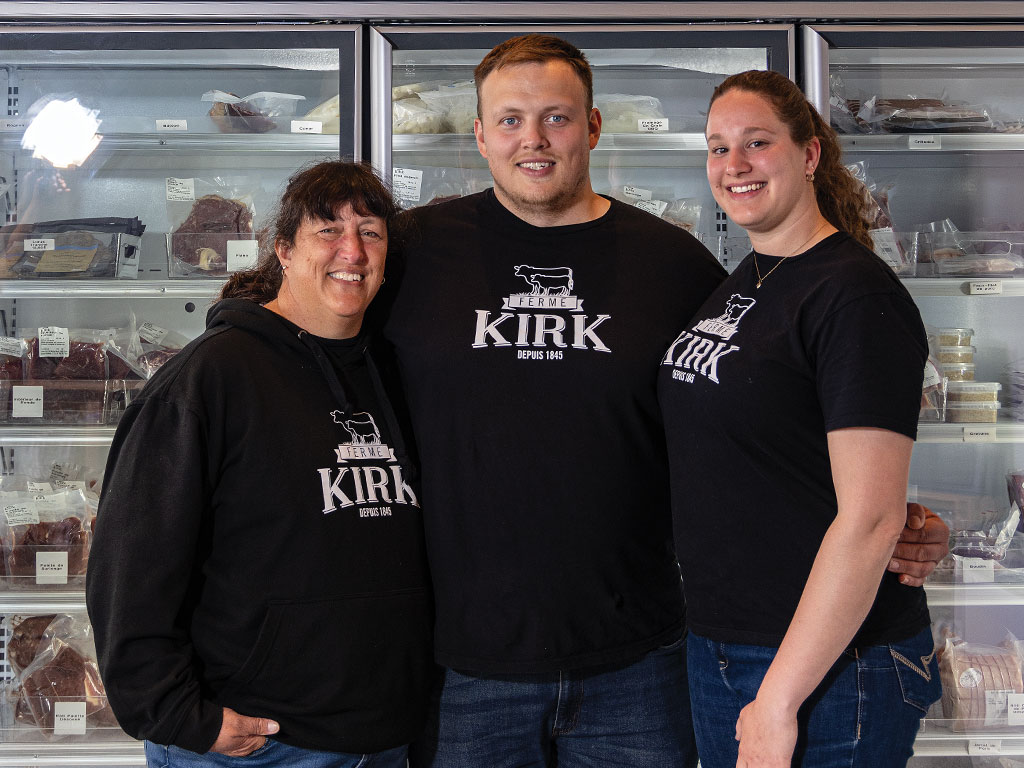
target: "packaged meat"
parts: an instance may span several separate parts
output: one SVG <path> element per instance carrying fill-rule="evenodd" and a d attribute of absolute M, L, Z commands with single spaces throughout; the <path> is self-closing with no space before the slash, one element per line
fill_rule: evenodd
<path fill-rule="evenodd" d="M 653 96 L 612 93 L 610 94 L 594 94 L 594 104 L 600 111 L 602 118 L 602 133 L 641 133 L 640 120 L 660 119 L 665 117 L 660 100 Z"/>
<path fill-rule="evenodd" d="M 437 134 L 449 132 L 448 124 L 442 112 L 430 108 L 417 96 L 412 96 L 392 103 L 392 126 L 394 134 Z"/>
<path fill-rule="evenodd" d="M 7 658 L 16 674 L 29 667 L 38 655 L 54 638 L 67 639 L 71 632 L 72 617 L 66 614 L 46 614 L 33 616 L 9 616 L 4 618 L 4 626 L 8 636 L 7 651 Z"/>
<path fill-rule="evenodd" d="M 139 251 L 145 226 L 136 218 L 102 217 L 49 221 L 11 225 L 0 228 L 0 240 L 3 244 L 5 257 L 16 258 L 9 268 L 9 276 L 32 278 L 137 278 Z"/>
<path fill-rule="evenodd" d="M 476 88 L 471 80 L 442 86 L 435 90 L 425 90 L 418 93 L 418 97 L 427 108 L 442 115 L 446 132 L 457 133 L 473 133 L 475 120 L 477 115 L 477 99 Z"/>
<path fill-rule="evenodd" d="M 396 85 L 392 87 L 392 101 L 396 101 L 408 98 L 416 95 L 423 91 L 430 90 L 434 90 L 445 84 L 450 84 L 450 81 L 436 80 Z"/>
<path fill-rule="evenodd" d="M 88 507 L 83 491 L 66 489 L 47 494 L 20 492 L 1 492 L 0 499 L 7 527 L 3 540 L 8 583 L 12 588 L 54 585 L 66 588 L 68 584 L 81 582 L 87 567 L 89 540 L 86 524 Z"/>
<path fill-rule="evenodd" d="M 934 231 L 918 233 L 919 261 L 934 262 L 934 275 L 940 277 L 1010 277 L 1024 273 L 1024 232 L 990 232 Z"/>
<path fill-rule="evenodd" d="M 1014 651 L 1001 647 L 962 643 L 949 639 L 939 661 L 943 692 L 942 697 L 943 716 L 951 721 L 951 729 L 958 732 L 1008 727 L 1007 694 L 1023 692 L 1020 660 Z"/>
<path fill-rule="evenodd" d="M 220 133 L 265 133 L 276 128 L 277 124 L 271 117 L 289 117 L 295 115 L 296 103 L 305 99 L 302 95 L 262 91 L 243 97 L 226 91 L 213 90 L 203 94 L 201 101 L 214 102 L 209 113 Z"/>
<path fill-rule="evenodd" d="M 966 520 L 955 521 L 967 524 L 963 527 L 952 531 L 950 535 L 950 553 L 959 557 L 1001 561 L 1006 553 L 1021 518 L 1020 509 L 1014 504 L 1006 511 L 986 510 L 984 514 L 976 513 Z"/>
<path fill-rule="evenodd" d="M 201 197 L 195 201 L 185 220 L 168 235 L 168 252 L 172 260 L 169 270 L 172 276 L 226 275 L 229 270 L 229 252 L 234 241 L 250 241 L 254 240 L 253 217 L 250 207 L 240 200 L 228 199 L 216 194 L 209 194 Z"/>
<path fill-rule="evenodd" d="M 38 380 L 53 379 L 81 379 L 104 380 L 108 377 L 107 343 L 117 332 L 113 329 L 79 329 L 51 326 L 26 330 L 27 355 L 26 378 Z"/>
<path fill-rule="evenodd" d="M 303 120 L 317 121 L 321 123 L 321 132 L 324 134 L 337 134 L 340 130 L 340 96 L 336 95 L 313 108 L 302 117 Z"/>
<path fill-rule="evenodd" d="M 23 377 L 29 346 L 25 339 L 10 337 L 0 337 L 0 379 L 19 380 Z"/>
<path fill-rule="evenodd" d="M 39 424 L 102 424 L 105 420 L 104 405 L 108 388 L 108 380 L 25 379 L 16 382 L 0 379 L 0 421 L 22 425 Z"/>

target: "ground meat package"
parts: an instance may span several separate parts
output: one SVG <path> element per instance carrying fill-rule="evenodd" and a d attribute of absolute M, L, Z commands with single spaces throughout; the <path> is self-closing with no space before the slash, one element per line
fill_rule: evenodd
<path fill-rule="evenodd" d="M 65 590 L 69 584 L 82 584 L 87 565 L 90 541 L 89 532 L 90 507 L 83 491 L 78 489 L 63 489 L 52 493 L 12 492 L 0 492 L 0 507 L 6 527 L 2 532 L 2 547 L 7 583 L 10 588 L 37 588 L 48 585 Z"/>
<path fill-rule="evenodd" d="M 939 662 L 942 685 L 942 706 L 944 718 L 949 719 L 953 731 L 984 730 L 1009 727 L 1008 710 L 1009 696 L 1023 693 L 1021 662 L 1016 652 L 1012 649 L 959 642 L 948 638 Z"/>
<path fill-rule="evenodd" d="M 258 255 L 258 244 L 254 235 L 252 195 L 220 179 L 209 181 L 194 178 L 186 179 L 167 178 L 167 211 L 169 221 L 177 223 L 167 237 L 169 277 L 223 276 L 229 273 L 254 266 Z"/>

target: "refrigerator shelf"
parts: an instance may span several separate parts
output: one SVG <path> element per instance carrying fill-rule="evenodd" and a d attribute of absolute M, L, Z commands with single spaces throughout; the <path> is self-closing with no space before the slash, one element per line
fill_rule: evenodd
<path fill-rule="evenodd" d="M 981 151 L 1024 151 L 1024 133 L 977 133 L 961 134 L 937 132 L 933 133 L 916 133 L 864 135 L 840 135 L 840 142 L 845 152 L 853 151 L 860 152 L 958 152 Z"/>
<path fill-rule="evenodd" d="M 168 151 L 194 150 L 228 152 L 294 152 L 339 154 L 339 134 L 269 133 L 265 134 L 175 133 L 112 132 L 102 134 L 99 151 L 123 150 Z M 21 151 L 22 130 L 0 132 L 0 151 L 9 152 Z"/>
<path fill-rule="evenodd" d="M 144 766 L 146 761 L 142 743 L 134 740 L 125 740 L 116 742 L 71 744 L 58 742 L 50 743 L 40 742 L 31 744 L 14 742 L 0 743 L 0 766 L 15 766 L 22 768 L 29 766 L 113 766 L 117 765 Z"/>
<path fill-rule="evenodd" d="M 1024 423 L 1007 420 L 989 424 L 955 423 L 920 423 L 918 429 L 917 443 L 954 443 L 975 442 L 1024 443 Z"/>
<path fill-rule="evenodd" d="M 1024 605 L 1024 583 L 994 583 L 961 584 L 949 583 L 928 583 L 925 585 L 929 607 L 970 605 L 974 606 L 1011 605 Z"/>
<path fill-rule="evenodd" d="M 110 426 L 0 426 L 0 447 L 53 445 L 54 446 L 110 446 L 116 427 Z"/>
<path fill-rule="evenodd" d="M 602 133 L 595 153 L 618 151 L 663 151 L 706 152 L 707 144 L 703 133 L 665 133 Z M 476 142 L 473 134 L 398 134 L 393 137 L 392 151 L 396 153 L 453 150 L 476 151 Z M 1024 148 L 1024 137 L 1020 138 Z"/>
<path fill-rule="evenodd" d="M 23 615 L 78 612 L 86 611 L 85 595 L 83 589 L 60 591 L 0 591 L 0 615 L 13 614 Z"/>
<path fill-rule="evenodd" d="M 186 280 L 133 280 L 121 279 L 99 280 L 52 280 L 32 279 L 0 280 L 0 298 L 187 298 L 214 298 L 219 293 L 223 281 L 206 279 Z"/>
<path fill-rule="evenodd" d="M 975 754 L 998 755 L 1024 755 L 1024 735 L 1011 731 L 996 731 L 973 733 L 958 733 L 942 727 L 934 725 L 925 720 L 914 744 L 914 757 L 966 756 Z M 976 751 L 979 745 L 986 745 L 987 750 L 982 753 Z"/>
<path fill-rule="evenodd" d="M 992 277 L 982 277 L 967 279 L 962 277 L 948 278 L 926 278 L 905 278 L 901 281 L 913 297 L 969 296 L 976 295 L 981 299 L 995 296 L 1012 297 L 1024 296 L 1024 278 Z"/>

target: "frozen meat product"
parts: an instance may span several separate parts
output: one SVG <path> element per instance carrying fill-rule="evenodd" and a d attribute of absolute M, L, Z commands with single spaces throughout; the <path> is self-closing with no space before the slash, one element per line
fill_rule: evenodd
<path fill-rule="evenodd" d="M 220 101 L 215 102 L 208 113 L 221 133 L 265 133 L 277 127 L 276 122 L 266 116 L 248 102 L 242 100 L 232 103 Z"/>
<path fill-rule="evenodd" d="M 36 554 L 42 552 L 64 552 L 68 553 L 67 570 L 68 577 L 85 574 L 88 552 L 88 538 L 81 519 L 75 516 L 70 516 L 56 522 L 43 522 L 22 526 L 12 526 L 12 543 L 8 560 L 8 572 L 11 577 L 33 579 L 37 576 Z"/>
<path fill-rule="evenodd" d="M 942 696 L 943 716 L 951 721 L 952 730 L 959 732 L 1007 726 L 1007 693 L 1023 693 L 1022 683 L 1021 662 L 1015 651 L 1001 647 L 962 643 L 949 639 L 940 659 L 940 671 L 943 691 Z"/>
<path fill-rule="evenodd" d="M 455 133 L 473 133 L 475 120 L 477 116 L 477 99 L 476 88 L 472 81 L 438 87 L 436 90 L 425 90 L 418 93 L 419 98 L 428 108 L 443 115 L 445 131 Z"/>
<path fill-rule="evenodd" d="M 63 702 L 84 702 L 87 723 L 93 727 L 116 727 L 116 720 L 108 706 L 105 692 L 96 662 L 85 656 L 69 644 L 57 641 L 49 652 L 38 658 L 22 675 L 21 696 L 23 704 L 19 710 L 23 717 L 27 715 L 36 726 L 48 737 L 59 735 L 54 732 L 57 704 Z"/>
<path fill-rule="evenodd" d="M 408 98 L 416 95 L 423 91 L 430 90 L 434 90 L 447 82 L 442 80 L 436 80 L 397 85 L 392 87 L 392 101 L 396 101 Z"/>
<path fill-rule="evenodd" d="M 614 94 L 596 94 L 594 98 L 595 106 L 599 109 L 602 119 L 602 131 L 609 133 L 640 133 L 639 123 L 640 119 L 656 119 L 665 117 L 660 100 L 652 96 L 612 93 Z"/>
<path fill-rule="evenodd" d="M 436 134 L 448 132 L 447 123 L 442 112 L 430 108 L 417 96 L 392 102 L 393 133 L 398 134 Z"/>
<path fill-rule="evenodd" d="M 336 95 L 313 108 L 303 116 L 302 120 L 319 121 L 322 125 L 322 133 L 327 134 L 336 134 L 340 132 L 340 96 Z"/>
<path fill-rule="evenodd" d="M 190 269 L 211 274 L 226 274 L 228 241 L 243 239 L 253 234 L 253 216 L 248 206 L 242 201 L 224 198 L 216 194 L 210 194 L 201 197 L 194 203 L 187 217 L 171 234 L 172 256 Z"/>

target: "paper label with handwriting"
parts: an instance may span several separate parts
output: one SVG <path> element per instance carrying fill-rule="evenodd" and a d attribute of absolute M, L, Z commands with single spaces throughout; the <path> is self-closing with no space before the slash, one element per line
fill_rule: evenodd
<path fill-rule="evenodd" d="M 195 178 L 179 179 L 180 178 L 166 177 L 166 200 L 171 201 L 191 202 L 195 200 Z"/>
<path fill-rule="evenodd" d="M 98 244 L 90 245 L 69 245 L 44 251 L 40 256 L 35 268 L 35 272 L 45 274 L 82 272 L 86 270 L 93 264 L 98 248 Z"/>
<path fill-rule="evenodd" d="M 138 328 L 138 332 L 141 339 L 152 344 L 160 344 L 167 335 L 169 331 L 161 327 L 155 325 L 149 322 L 145 322 Z"/>
<path fill-rule="evenodd" d="M 23 252 L 42 252 L 54 250 L 55 246 L 55 238 L 26 238 L 23 243 Z"/>
<path fill-rule="evenodd" d="M 989 690 L 985 692 L 985 700 L 986 704 L 984 725 L 988 726 L 995 725 L 1007 725 L 1007 711 L 1008 695 L 1013 691 L 1005 690 Z"/>
<path fill-rule="evenodd" d="M 894 269 L 899 269 L 902 265 L 902 261 L 895 233 L 891 227 L 870 230 L 870 233 L 874 247 L 874 252 L 885 261 L 888 265 Z"/>
<path fill-rule="evenodd" d="M 36 584 L 42 585 L 47 584 L 54 585 L 68 583 L 68 551 L 50 552 L 36 551 Z"/>
<path fill-rule="evenodd" d="M 64 327 L 38 327 L 38 348 L 40 357 L 50 357 L 67 358 L 70 352 L 69 330 Z"/>
<path fill-rule="evenodd" d="M 664 201 L 651 199 L 653 200 L 639 200 L 634 203 L 634 206 L 653 214 L 656 216 L 661 217 L 667 207 L 668 203 Z"/>
<path fill-rule="evenodd" d="M 663 132 L 669 130 L 669 120 L 666 118 L 638 118 L 638 132 Z"/>
<path fill-rule="evenodd" d="M 0 354 L 16 357 L 20 357 L 24 351 L 23 342 L 19 339 L 8 337 L 0 337 Z"/>
<path fill-rule="evenodd" d="M 652 191 L 627 185 L 623 189 L 623 193 L 626 198 L 633 200 L 652 200 Z"/>
<path fill-rule="evenodd" d="M 1015 726 L 1019 726 L 1024 725 L 1024 694 L 1014 693 L 1008 694 L 1008 725 Z"/>
<path fill-rule="evenodd" d="M 32 481 L 31 480 L 26 482 L 26 488 L 27 492 L 35 494 L 45 494 L 52 493 L 53 487 L 51 483 L 46 481 L 42 482 Z"/>
<path fill-rule="evenodd" d="M 420 201 L 422 183 L 423 171 L 419 170 L 395 167 L 393 170 L 393 190 L 396 196 L 402 200 L 415 203 Z"/>
<path fill-rule="evenodd" d="M 53 735 L 86 735 L 86 701 L 59 701 L 54 703 Z"/>
<path fill-rule="evenodd" d="M 11 417 L 16 418 L 42 418 L 44 411 L 44 388 L 40 386 L 32 386 L 14 385 L 12 389 L 12 404 Z"/>
<path fill-rule="evenodd" d="M 24 525 L 34 525 L 40 522 L 38 511 L 34 503 L 28 502 L 18 504 L 4 505 L 3 510 L 9 526 Z"/>

